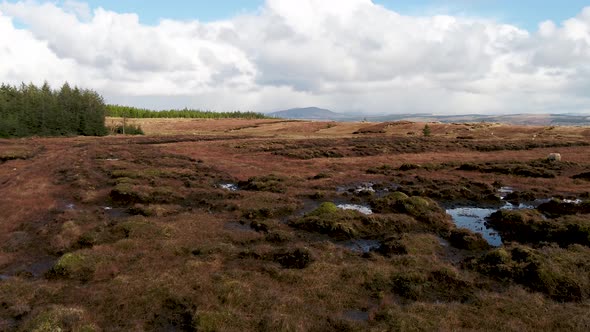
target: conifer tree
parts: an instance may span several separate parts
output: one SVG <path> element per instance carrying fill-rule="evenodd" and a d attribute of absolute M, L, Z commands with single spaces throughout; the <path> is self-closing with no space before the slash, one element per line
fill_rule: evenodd
<path fill-rule="evenodd" d="M 51 136 L 74 135 L 105 135 L 107 131 L 104 124 L 105 110 L 105 105 L 102 97 L 92 90 L 83 90 L 76 87 L 72 88 L 68 83 L 64 84 L 59 91 L 52 90 L 46 81 L 40 88 L 32 84 L 27 85 L 23 84 L 17 87 L 4 84 L 0 85 L 0 137 L 20 137 L 34 135 Z"/>

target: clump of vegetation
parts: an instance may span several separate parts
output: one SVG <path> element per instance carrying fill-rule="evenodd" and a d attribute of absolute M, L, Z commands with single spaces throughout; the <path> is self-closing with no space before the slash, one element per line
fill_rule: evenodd
<path fill-rule="evenodd" d="M 439 240 L 434 234 L 416 233 L 402 233 L 402 234 L 391 237 L 383 241 L 379 248 L 375 251 L 385 256 L 391 257 L 397 255 L 422 255 L 431 256 L 435 255 L 441 251 L 441 245 Z"/>
<path fill-rule="evenodd" d="M 146 324 L 150 330 L 159 331 L 164 330 L 187 331 L 196 331 L 195 325 L 196 325 L 195 308 L 181 299 L 171 298 L 165 298 L 162 302 L 158 311 L 154 318 Z"/>
<path fill-rule="evenodd" d="M 157 204 L 147 204 L 149 205 L 141 204 L 136 204 L 127 210 L 131 214 L 136 215 L 140 215 L 148 217 L 154 216 L 157 217 L 163 217 L 176 214 L 182 210 L 182 207 L 177 205 Z"/>
<path fill-rule="evenodd" d="M 22 137 L 35 135 L 40 136 L 70 136 L 74 135 L 101 136 L 108 134 L 105 125 L 105 112 L 106 108 L 102 97 L 93 91 L 81 89 L 77 87 L 72 88 L 66 82 L 59 91 L 51 89 L 46 82 L 41 88 L 31 84 L 27 85 L 23 84 L 19 87 L 2 84 L 0 90 L 0 137 Z"/>
<path fill-rule="evenodd" d="M 541 204 L 537 209 L 546 215 L 553 217 L 558 217 L 563 215 L 586 214 L 590 214 L 590 201 L 584 201 L 578 204 L 573 202 L 566 202 L 556 199 L 552 199 L 551 201 Z"/>
<path fill-rule="evenodd" d="M 94 259 L 90 256 L 82 252 L 77 252 L 73 253 L 67 253 L 61 257 L 48 273 L 49 277 L 61 278 L 70 278 L 82 281 L 88 281 L 92 279 L 96 265 Z"/>
<path fill-rule="evenodd" d="M 311 178 L 314 180 L 316 180 L 330 178 L 332 177 L 331 174 L 325 172 L 321 172 Z"/>
<path fill-rule="evenodd" d="M 459 302 L 465 302 L 473 299 L 477 286 L 467 274 L 450 265 L 442 263 L 430 257 L 410 256 L 405 255 L 394 257 L 389 262 L 396 267 L 387 272 L 380 272 L 367 276 L 363 286 L 372 293 L 383 296 L 388 293 L 393 293 L 406 304 L 417 301 L 422 303 Z"/>
<path fill-rule="evenodd" d="M 499 232 L 506 241 L 515 241 L 523 243 L 530 243 L 553 242 L 561 246 L 566 247 L 572 244 L 580 244 L 590 246 L 590 221 L 586 215 L 575 215 L 566 216 L 554 219 L 547 219 L 541 213 L 536 210 L 499 210 L 491 215 L 488 219 L 487 223 Z"/>
<path fill-rule="evenodd" d="M 590 181 L 590 172 L 586 172 L 578 174 L 577 174 L 572 177 L 573 179 L 577 179 L 586 180 Z"/>
<path fill-rule="evenodd" d="M 464 179 L 455 181 L 443 180 L 431 180 L 421 176 L 417 176 L 411 179 L 401 181 L 397 190 L 411 196 L 421 196 L 428 197 L 442 203 L 449 205 L 468 205 L 476 202 L 480 205 L 486 205 L 497 206 L 502 204 L 502 200 L 497 196 L 495 188 L 491 185 L 486 183 Z"/>
<path fill-rule="evenodd" d="M 417 196 L 409 196 L 401 192 L 394 192 L 384 197 L 371 200 L 371 206 L 374 212 L 381 213 L 391 213 L 406 214 L 411 216 L 425 225 L 429 229 L 436 231 L 441 231 L 450 229 L 452 225 L 450 218 L 440 206 L 431 199 Z"/>
<path fill-rule="evenodd" d="M 416 301 L 446 301 L 450 302 L 459 301 L 468 301 L 473 295 L 475 286 L 472 282 L 465 278 L 455 269 L 449 266 L 446 266 L 439 269 L 409 273 L 405 272 L 397 273 L 392 276 L 392 287 L 394 292 L 405 299 Z"/>
<path fill-rule="evenodd" d="M 431 130 L 430 126 L 427 123 L 422 130 L 423 136 L 426 137 L 430 137 L 432 133 Z"/>
<path fill-rule="evenodd" d="M 155 188 L 143 185 L 135 185 L 127 183 L 119 183 L 110 191 L 110 197 L 113 202 L 122 205 L 127 205 L 140 203 L 145 204 L 171 204 L 179 202 L 184 200 L 176 191 L 169 187 L 159 187 Z"/>
<path fill-rule="evenodd" d="M 290 269 L 303 269 L 307 267 L 313 260 L 311 254 L 308 250 L 300 248 L 296 248 L 298 249 L 275 253 L 273 256 L 273 260 L 281 265 L 282 267 Z"/>
<path fill-rule="evenodd" d="M 400 171 L 406 171 L 420 169 L 422 168 L 422 166 L 418 164 L 407 163 L 403 163 L 399 168 Z"/>
<path fill-rule="evenodd" d="M 289 225 L 296 228 L 328 235 L 336 239 L 369 238 L 385 238 L 391 235 L 416 229 L 420 229 L 420 227 L 414 218 L 406 214 L 390 214 L 385 216 L 375 215 L 365 215 L 357 211 L 340 209 L 333 202 L 324 202 L 319 207 L 300 218 L 290 220 Z"/>
<path fill-rule="evenodd" d="M 322 149 L 318 148 L 312 149 L 301 149 L 286 151 L 276 151 L 272 153 L 278 155 L 279 155 L 291 158 L 298 159 L 306 160 L 318 158 L 341 158 L 345 156 L 342 152 L 335 148 L 328 148 Z"/>
<path fill-rule="evenodd" d="M 35 147 L 20 145 L 12 146 L 8 148 L 4 148 L 0 149 L 0 164 L 7 161 L 12 160 L 27 160 L 35 156 L 44 149 L 41 147 Z"/>
<path fill-rule="evenodd" d="M 392 173 L 392 172 L 396 170 L 393 166 L 387 164 L 383 164 L 383 165 L 376 167 L 374 167 L 367 169 L 366 173 L 369 174 L 381 174 L 388 175 Z"/>
<path fill-rule="evenodd" d="M 453 229 L 448 237 L 450 244 L 457 248 L 461 249 L 470 250 L 485 250 L 491 247 L 481 234 L 472 232 L 467 229 L 461 228 L 459 229 Z"/>
<path fill-rule="evenodd" d="M 54 306 L 50 306 L 38 312 L 23 325 L 23 331 L 33 331 L 37 332 L 50 331 L 72 331 L 89 332 L 100 331 L 94 324 L 89 322 L 88 315 L 84 309 L 74 307 Z"/>
<path fill-rule="evenodd" d="M 118 183 L 111 191 L 110 196 L 113 202 L 117 202 L 121 204 L 129 204 L 142 203 L 147 202 L 148 199 L 146 194 L 141 191 L 139 187 L 126 183 Z"/>
<path fill-rule="evenodd" d="M 577 245 L 564 249 L 553 247 L 545 247 L 537 250 L 521 246 L 494 249 L 481 257 L 464 262 L 466 266 L 479 272 L 507 282 L 513 281 L 521 284 L 533 290 L 542 292 L 554 299 L 560 301 L 582 301 L 590 298 L 590 276 L 587 272 L 590 268 L 590 248 Z"/>
<path fill-rule="evenodd" d="M 505 197 L 504 199 L 509 202 L 514 204 L 518 204 L 522 202 L 531 202 L 535 200 L 537 196 L 538 195 L 531 191 L 513 191 L 515 192 L 508 193 Z"/>
<path fill-rule="evenodd" d="M 276 193 L 283 193 L 286 191 L 285 178 L 272 174 L 271 175 L 256 177 L 252 177 L 245 181 L 239 181 L 239 187 L 244 190 L 257 191 L 264 191 Z"/>
<path fill-rule="evenodd" d="M 458 170 L 471 171 L 476 171 L 484 173 L 492 173 L 510 175 L 514 175 L 523 177 L 546 178 L 554 178 L 562 172 L 566 168 L 574 165 L 573 163 L 563 162 L 552 162 L 545 159 L 540 159 L 527 162 L 522 162 L 516 161 L 507 163 L 507 162 L 468 163 L 465 163 L 459 166 Z"/>
<path fill-rule="evenodd" d="M 109 128 L 109 131 L 113 134 L 135 135 L 144 135 L 144 132 L 139 124 L 122 124 Z"/>
<path fill-rule="evenodd" d="M 353 238 L 359 236 L 359 230 L 358 228 L 359 220 L 368 218 L 355 211 L 338 209 L 334 203 L 328 202 L 324 202 L 319 207 L 305 215 L 304 217 L 290 222 L 291 226 L 309 231 L 317 232 L 329 235 L 338 238 Z"/>
<path fill-rule="evenodd" d="M 121 235 L 121 238 L 133 238 L 145 240 L 161 238 L 162 237 L 167 237 L 167 230 L 150 221 L 145 218 L 137 216 L 118 224 L 113 228 L 113 232 Z"/>

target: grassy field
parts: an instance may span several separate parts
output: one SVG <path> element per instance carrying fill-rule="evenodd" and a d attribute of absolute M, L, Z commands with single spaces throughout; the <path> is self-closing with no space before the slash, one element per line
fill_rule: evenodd
<path fill-rule="evenodd" d="M 412 331 L 537 331 L 542 330 L 589 331 L 590 319 L 590 127 L 513 126 L 497 124 L 429 124 L 431 136 L 423 137 L 424 122 L 351 123 L 269 120 L 128 119 L 129 123 L 140 124 L 147 135 L 0 140 L 0 331 Z M 500 247 L 491 246 L 478 232 L 457 228 L 446 208 L 475 207 L 500 209 L 486 221 L 504 240 Z M 561 161 L 546 160 L 550 153 L 561 153 Z M 501 210 L 508 200 L 521 208 Z M 371 209 L 371 215 L 342 207 Z M 107 125 L 119 124 L 122 119 L 108 118 Z"/>

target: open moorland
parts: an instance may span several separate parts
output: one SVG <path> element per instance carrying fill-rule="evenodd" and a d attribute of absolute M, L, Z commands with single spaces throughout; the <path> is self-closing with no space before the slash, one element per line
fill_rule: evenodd
<path fill-rule="evenodd" d="M 15 139 L 0 141 L 0 331 L 481 331 L 589 331 L 590 325 L 590 127 L 513 126 L 497 124 L 430 124 L 408 122 L 350 123 L 273 120 L 128 119 L 144 128 L 145 136 L 125 136 Z M 116 124 L 122 120 L 109 117 L 107 124 Z"/>

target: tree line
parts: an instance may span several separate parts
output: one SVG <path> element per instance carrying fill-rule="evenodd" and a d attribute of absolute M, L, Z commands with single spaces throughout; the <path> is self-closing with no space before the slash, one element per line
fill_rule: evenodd
<path fill-rule="evenodd" d="M 96 136 L 106 135 L 105 119 L 106 107 L 102 97 L 94 91 L 70 86 L 67 82 L 58 90 L 53 90 L 46 81 L 40 88 L 33 84 L 14 86 L 2 83 L 0 87 L 0 137 L 51 136 L 69 136 L 73 135 Z"/>
<path fill-rule="evenodd" d="M 236 111 L 230 112 L 223 112 L 205 111 L 189 109 L 175 110 L 167 110 L 157 111 L 146 109 L 127 106 L 115 105 L 106 105 L 107 116 L 114 117 L 141 118 L 188 118 L 211 119 L 239 118 L 242 119 L 265 119 L 271 118 L 261 113 Z"/>

